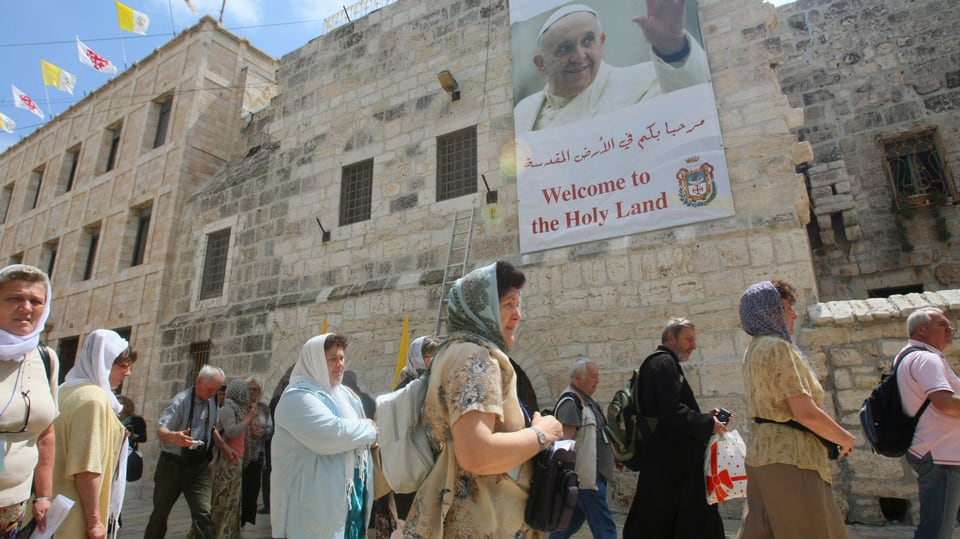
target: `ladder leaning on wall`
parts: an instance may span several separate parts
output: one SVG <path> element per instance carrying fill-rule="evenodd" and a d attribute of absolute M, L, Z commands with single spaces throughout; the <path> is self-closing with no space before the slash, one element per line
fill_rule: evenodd
<path fill-rule="evenodd" d="M 434 334 L 438 336 L 444 335 L 440 330 L 447 320 L 447 306 L 449 302 L 449 292 L 456 280 L 465 274 L 469 256 L 476 208 L 457 211 L 453 219 L 449 248 L 441 286 L 436 326 Z"/>

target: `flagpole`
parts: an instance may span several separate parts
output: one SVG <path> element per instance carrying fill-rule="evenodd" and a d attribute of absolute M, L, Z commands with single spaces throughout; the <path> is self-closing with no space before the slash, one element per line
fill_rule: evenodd
<path fill-rule="evenodd" d="M 168 6 L 170 14 L 171 22 L 171 27 L 173 35 L 176 36 L 176 31 L 173 12 L 172 7 L 172 0 L 168 0 Z"/>
<path fill-rule="evenodd" d="M 49 98 L 49 94 L 46 83 L 44 83 L 43 88 L 44 86 L 45 95 L 48 108 L 48 113 L 52 119 L 53 116 L 52 111 L 50 104 Z"/>
<path fill-rule="evenodd" d="M 121 41 L 122 57 L 124 65 L 124 70 L 128 69 L 127 68 L 127 62 L 125 50 L 125 36 L 122 36 L 123 32 L 121 32 Z"/>

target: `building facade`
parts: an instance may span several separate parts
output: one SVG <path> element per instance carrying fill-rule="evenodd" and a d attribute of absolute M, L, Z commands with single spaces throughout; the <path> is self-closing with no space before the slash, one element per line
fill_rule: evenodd
<path fill-rule="evenodd" d="M 52 310 L 43 339 L 60 353 L 62 377 L 72 365 L 84 336 L 98 328 L 114 329 L 128 338 L 141 358 L 124 390 L 142 408 L 154 366 L 156 325 L 165 317 L 164 294 L 184 285 L 171 281 L 171 263 L 179 247 L 177 228 L 185 200 L 238 152 L 242 112 L 263 107 L 275 92 L 274 77 L 276 60 L 250 46 L 247 42 L 221 29 L 213 19 L 207 18 L 122 73 L 0 155 L 0 176 L 5 182 L 0 193 L 0 249 L 7 261 L 33 264 L 50 273 L 53 289 Z M 180 371 L 179 376 L 184 382 L 190 373 Z"/>
<path fill-rule="evenodd" d="M 852 299 L 955 288 L 960 284 L 960 226 L 957 181 L 960 170 L 960 60 L 956 53 L 960 44 L 954 29 L 960 16 L 936 0 L 924 0 L 907 4 L 874 0 L 812 2 L 801 0 L 779 8 L 783 24 L 777 36 L 771 39 L 780 83 L 792 106 L 804 108 L 805 124 L 793 130 L 801 140 L 810 141 L 816 156 L 805 168 L 814 217 L 809 227 L 819 291 L 823 299 Z"/>

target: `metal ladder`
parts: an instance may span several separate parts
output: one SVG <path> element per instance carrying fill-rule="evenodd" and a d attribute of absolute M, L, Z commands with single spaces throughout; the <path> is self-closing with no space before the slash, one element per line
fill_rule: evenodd
<path fill-rule="evenodd" d="M 435 335 L 442 336 L 441 328 L 447 320 L 447 306 L 449 302 L 449 292 L 456 280 L 465 274 L 470 251 L 476 208 L 465 210 L 457 211 L 454 217 L 449 248 L 442 283 L 440 294 Z"/>

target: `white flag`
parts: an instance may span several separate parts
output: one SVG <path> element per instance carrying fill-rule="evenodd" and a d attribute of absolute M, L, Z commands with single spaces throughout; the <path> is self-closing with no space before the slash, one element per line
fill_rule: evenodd
<path fill-rule="evenodd" d="M 16 125 L 14 121 L 10 118 L 0 113 L 0 128 L 7 132 L 12 133 Z"/>
<path fill-rule="evenodd" d="M 117 68 L 107 59 L 99 55 L 94 51 L 88 47 L 77 37 L 77 43 L 80 62 L 91 67 L 99 72 L 114 74 L 117 72 Z"/>
<path fill-rule="evenodd" d="M 42 120 L 44 119 L 44 115 L 42 111 L 32 99 L 24 93 L 18 89 L 15 85 L 11 84 L 14 102 L 16 107 L 28 110 L 38 116 Z"/>

